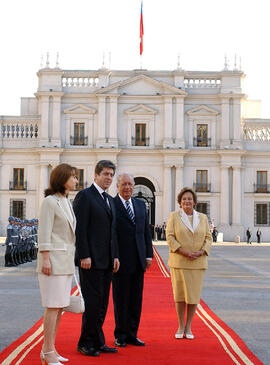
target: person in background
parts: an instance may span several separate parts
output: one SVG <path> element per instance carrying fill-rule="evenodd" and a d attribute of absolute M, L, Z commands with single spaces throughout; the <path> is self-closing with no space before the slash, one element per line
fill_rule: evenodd
<path fill-rule="evenodd" d="M 49 365 L 59 365 L 69 360 L 59 355 L 55 347 L 55 340 L 62 313 L 63 308 L 70 304 L 70 294 L 72 282 L 72 278 L 75 270 L 74 260 L 75 246 L 75 235 L 76 219 L 71 204 L 68 199 L 68 194 L 70 190 L 74 190 L 78 181 L 77 178 L 77 169 L 67 164 L 63 163 L 53 169 L 50 176 L 50 184 L 49 188 L 45 190 L 45 199 L 41 202 L 40 212 L 38 236 L 39 247 L 38 252 L 37 270 L 42 302 L 42 306 L 46 308 L 43 319 L 44 329 L 44 341 L 40 356 L 43 364 L 46 362 Z"/>
<path fill-rule="evenodd" d="M 249 226 L 246 232 L 247 240 L 247 244 L 252 244 L 251 239 L 252 234 L 250 229 Z"/>
<path fill-rule="evenodd" d="M 261 243 L 261 234 L 262 234 L 260 229 L 259 227 L 256 233 L 257 239 L 257 243 Z"/>
<path fill-rule="evenodd" d="M 212 242 L 212 236 L 209 227 L 207 216 L 202 213 L 197 212 L 194 208 L 197 203 L 197 197 L 194 191 L 190 188 L 183 188 L 178 195 L 177 199 L 181 209 L 171 213 L 168 221 L 166 233 L 167 240 L 169 247 L 169 255 L 168 266 L 170 267 L 171 279 L 176 310 L 178 318 L 178 328 L 175 335 L 176 340 L 185 337 L 192 340 L 194 336 L 191 330 L 192 321 L 200 298 L 205 271 L 208 267 L 207 260 Z M 186 313 L 186 321 L 185 318 L 185 311 Z"/>
<path fill-rule="evenodd" d="M 218 232 L 216 228 L 217 227 L 213 227 L 212 234 L 213 242 L 217 242 L 217 238 Z"/>

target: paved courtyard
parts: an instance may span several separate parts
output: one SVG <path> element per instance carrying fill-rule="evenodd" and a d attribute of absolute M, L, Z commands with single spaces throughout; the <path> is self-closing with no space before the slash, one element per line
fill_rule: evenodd
<path fill-rule="evenodd" d="M 270 299 L 270 245 L 264 244 L 260 245 L 237 245 L 229 244 L 218 244 L 212 247 L 211 254 L 209 258 L 209 267 L 205 279 L 202 298 L 217 315 L 241 337 L 252 351 L 257 355 L 264 364 L 270 364 L 270 349 L 269 345 L 270 331 L 270 311 L 269 307 Z M 35 272 L 35 262 L 25 264 L 12 268 L 4 268 L 4 246 L 0 246 L 0 306 L 1 310 L 0 323 L 0 351 L 2 350 L 32 326 L 44 314 L 41 305 L 38 284 Z M 168 246 L 164 243 L 155 246 L 166 264 L 168 256 Z"/>

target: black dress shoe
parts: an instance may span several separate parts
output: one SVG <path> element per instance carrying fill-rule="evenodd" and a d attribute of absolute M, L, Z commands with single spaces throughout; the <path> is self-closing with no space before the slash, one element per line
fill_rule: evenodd
<path fill-rule="evenodd" d="M 130 338 L 132 339 L 128 339 L 127 338 L 126 343 L 129 344 L 136 346 L 145 346 L 145 343 L 139 339 L 137 338 Z"/>
<path fill-rule="evenodd" d="M 120 347 L 126 347 L 126 342 L 119 339 L 115 339 L 115 346 Z"/>
<path fill-rule="evenodd" d="M 109 347 L 105 344 L 99 348 L 99 351 L 103 353 L 116 353 L 119 351 L 115 348 L 111 348 Z"/>
<path fill-rule="evenodd" d="M 77 351 L 87 356 L 95 356 L 93 357 L 99 356 L 99 352 L 94 348 L 93 347 L 81 346 L 77 346 Z"/>

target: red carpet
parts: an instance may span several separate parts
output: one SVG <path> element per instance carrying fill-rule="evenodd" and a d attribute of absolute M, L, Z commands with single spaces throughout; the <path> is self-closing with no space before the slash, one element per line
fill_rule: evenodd
<path fill-rule="evenodd" d="M 81 315 L 65 313 L 60 324 L 57 341 L 57 347 L 60 353 L 70 359 L 69 364 L 123 365 L 128 363 L 128 365 L 169 365 L 181 363 L 188 365 L 239 364 L 257 365 L 262 363 L 247 347 L 241 339 L 209 309 L 205 303 L 201 302 L 193 322 L 193 332 L 196 338 L 192 340 L 174 340 L 174 334 L 177 328 L 177 321 L 172 294 L 169 275 L 156 251 L 151 270 L 146 273 L 145 280 L 143 310 L 138 337 L 142 339 L 147 343 L 146 347 L 136 347 L 129 345 L 125 348 L 120 348 L 117 354 L 102 354 L 97 358 L 83 356 L 76 351 L 76 347 L 80 331 Z M 39 354 L 43 340 L 42 325 L 41 319 L 25 334 L 0 353 L 0 361 L 1 365 L 36 364 L 40 363 Z M 111 299 L 104 327 L 107 345 L 113 346 L 113 335 L 114 323 L 112 302 Z"/>

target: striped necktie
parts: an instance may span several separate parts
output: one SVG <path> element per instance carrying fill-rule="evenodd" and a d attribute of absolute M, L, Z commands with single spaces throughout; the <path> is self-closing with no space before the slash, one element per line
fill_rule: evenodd
<path fill-rule="evenodd" d="M 103 192 L 102 195 L 106 204 L 109 208 L 110 209 L 111 209 L 110 206 L 108 198 L 108 194 L 105 192 Z"/>
<path fill-rule="evenodd" d="M 132 211 L 130 206 L 130 202 L 129 201 L 125 201 L 126 209 L 131 220 L 134 225 L 135 223 L 135 216 Z"/>

